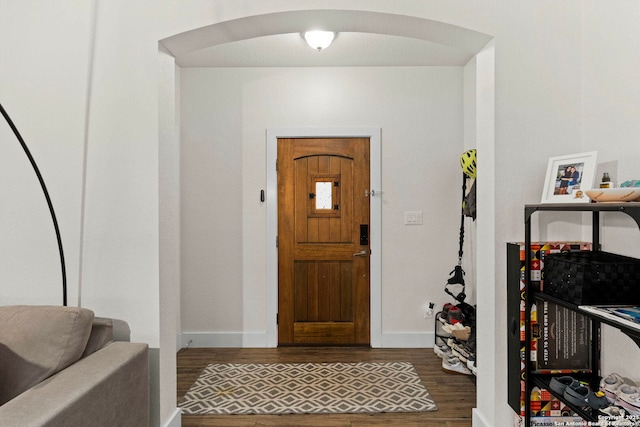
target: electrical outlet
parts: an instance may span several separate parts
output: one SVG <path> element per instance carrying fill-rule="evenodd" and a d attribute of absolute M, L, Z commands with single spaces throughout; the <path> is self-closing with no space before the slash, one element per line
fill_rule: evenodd
<path fill-rule="evenodd" d="M 430 302 L 429 302 L 424 305 L 424 318 L 427 319 L 433 318 L 434 312 L 433 313 L 434 303 Z"/>

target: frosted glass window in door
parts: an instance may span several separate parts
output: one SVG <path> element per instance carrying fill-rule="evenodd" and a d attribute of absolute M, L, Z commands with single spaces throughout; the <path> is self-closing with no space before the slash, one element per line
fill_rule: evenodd
<path fill-rule="evenodd" d="M 332 209 L 332 182 L 316 182 L 316 187 L 315 191 L 316 195 L 316 210 L 325 210 Z"/>

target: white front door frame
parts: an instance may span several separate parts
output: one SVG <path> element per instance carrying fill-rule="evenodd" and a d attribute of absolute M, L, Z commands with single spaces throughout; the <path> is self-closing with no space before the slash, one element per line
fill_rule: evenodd
<path fill-rule="evenodd" d="M 266 198 L 267 220 L 267 309 L 267 347 L 277 347 L 278 341 L 277 330 L 278 296 L 278 253 L 276 245 L 277 233 L 277 177 L 276 166 L 278 138 L 312 138 L 362 137 L 370 139 L 370 178 L 371 190 L 375 191 L 370 198 L 370 315 L 371 347 L 378 348 L 382 346 L 381 261 L 381 209 L 382 205 L 381 176 L 381 128 L 375 127 L 319 127 L 317 128 L 269 128 L 266 132 L 267 185 Z"/>

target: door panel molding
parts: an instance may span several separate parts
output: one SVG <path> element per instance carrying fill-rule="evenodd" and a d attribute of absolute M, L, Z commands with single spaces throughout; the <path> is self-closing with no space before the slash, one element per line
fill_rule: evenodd
<path fill-rule="evenodd" d="M 383 193 L 381 189 L 381 127 L 354 127 L 330 128 L 269 128 L 266 132 L 267 168 L 267 185 L 266 198 L 267 222 L 267 347 L 274 347 L 278 345 L 278 330 L 276 321 L 278 308 L 278 253 L 276 245 L 278 221 L 277 210 L 277 175 L 276 171 L 277 145 L 278 138 L 324 138 L 357 137 L 370 138 L 370 183 L 376 194 L 370 201 L 370 343 L 373 348 L 382 347 L 381 301 L 381 210 Z"/>

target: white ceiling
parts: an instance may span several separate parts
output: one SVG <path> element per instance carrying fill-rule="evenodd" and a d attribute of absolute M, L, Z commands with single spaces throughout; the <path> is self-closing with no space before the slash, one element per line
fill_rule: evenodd
<path fill-rule="evenodd" d="M 384 66 L 463 66 L 488 43 L 491 37 L 476 31 L 441 22 L 409 16 L 374 12 L 346 10 L 296 10 L 261 15 L 249 16 L 206 26 L 165 38 L 159 42 L 175 57 L 177 65 L 184 67 L 259 67 Z M 309 47 L 302 38 L 301 32 L 313 29 L 323 29 L 337 32 L 337 37 L 330 47 L 319 52 Z"/>
<path fill-rule="evenodd" d="M 176 55 L 176 63 L 182 67 L 325 67 L 376 66 L 462 66 L 472 58 L 474 54 L 433 42 L 412 38 L 380 34 L 348 32 L 338 33 L 332 45 L 325 50 L 317 51 L 309 47 L 299 33 L 280 34 L 230 42 Z"/>

